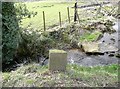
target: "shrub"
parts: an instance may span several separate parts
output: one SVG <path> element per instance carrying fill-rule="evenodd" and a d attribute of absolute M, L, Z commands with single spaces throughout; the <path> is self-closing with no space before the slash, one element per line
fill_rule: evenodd
<path fill-rule="evenodd" d="M 9 2 L 6 2 L 2 3 L 2 24 L 3 22 L 2 29 L 2 35 L 3 33 L 2 38 L 2 46 L 3 44 L 2 50 L 3 48 L 2 53 L 3 51 L 2 56 L 3 62 L 7 61 L 6 62 L 13 60 L 11 59 L 13 59 L 13 55 L 15 52 L 16 47 L 17 49 L 18 41 L 18 32 L 19 28 L 18 24 L 18 20 L 16 16 L 15 10 L 14 3 Z"/>
<path fill-rule="evenodd" d="M 3 22 L 2 29 L 2 50 L 3 48 L 2 53 L 2 62 L 4 63 L 8 63 L 13 60 L 13 58 L 14 56 L 19 43 L 19 35 L 20 37 L 19 33 L 20 29 L 19 27 L 19 23 L 21 20 L 22 19 L 27 16 L 29 17 L 33 14 L 27 10 L 25 4 L 19 3 L 16 4 L 12 2 L 2 2 L 2 24 Z"/>
<path fill-rule="evenodd" d="M 33 30 L 27 30 L 25 29 L 21 31 L 20 34 L 21 36 L 19 37 L 21 37 L 18 49 L 17 50 L 17 57 L 27 58 L 29 57 L 31 59 L 36 59 L 38 55 L 39 56 L 43 56 L 48 57 L 48 50 L 52 48 L 54 43 L 54 42 L 51 38 L 48 33 L 45 32 L 41 33 L 38 32 Z"/>

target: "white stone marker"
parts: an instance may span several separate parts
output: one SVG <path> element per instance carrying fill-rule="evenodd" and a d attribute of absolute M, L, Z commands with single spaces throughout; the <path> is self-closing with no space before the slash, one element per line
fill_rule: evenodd
<path fill-rule="evenodd" d="M 67 52 L 62 50 L 52 49 L 54 50 L 49 50 L 49 70 L 52 71 L 65 71 L 66 70 L 67 60 Z"/>

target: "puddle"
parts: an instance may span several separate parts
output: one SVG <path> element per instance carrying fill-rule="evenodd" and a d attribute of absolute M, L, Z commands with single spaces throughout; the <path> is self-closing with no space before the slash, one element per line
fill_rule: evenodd
<path fill-rule="evenodd" d="M 68 59 L 69 63 L 72 63 L 77 64 L 83 66 L 94 66 L 103 65 L 116 64 L 118 63 L 118 59 L 120 58 L 118 58 L 113 55 L 117 53 L 115 52 L 108 53 L 110 52 L 108 52 L 102 55 L 88 55 L 84 53 L 77 49 L 72 49 L 68 51 Z M 118 27 L 119 25 L 117 24 L 120 24 L 120 20 L 117 20 L 119 21 L 114 23 L 116 24 L 112 27 L 116 30 L 116 32 L 111 34 L 107 33 L 104 33 L 103 37 L 98 41 L 101 42 L 103 43 L 101 44 L 107 44 L 118 48 L 118 41 L 120 41 L 118 38 L 120 36 Z"/>

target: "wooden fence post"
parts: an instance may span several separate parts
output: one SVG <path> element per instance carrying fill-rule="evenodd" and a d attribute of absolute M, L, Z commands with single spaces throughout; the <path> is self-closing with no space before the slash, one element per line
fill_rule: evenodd
<path fill-rule="evenodd" d="M 67 7 L 68 15 L 68 19 L 70 24 L 70 18 L 69 7 Z"/>
<path fill-rule="evenodd" d="M 45 19 L 45 14 L 43 10 L 43 20 L 44 28 L 44 32 L 46 30 Z"/>
<path fill-rule="evenodd" d="M 78 21 L 77 20 L 77 3 L 76 1 L 74 8 L 75 8 L 74 15 L 74 22 Z"/>
<path fill-rule="evenodd" d="M 80 20 L 78 12 L 77 11 L 77 15 L 79 23 L 80 23 Z"/>
<path fill-rule="evenodd" d="M 61 13 L 59 11 L 59 18 L 60 28 L 61 26 Z"/>

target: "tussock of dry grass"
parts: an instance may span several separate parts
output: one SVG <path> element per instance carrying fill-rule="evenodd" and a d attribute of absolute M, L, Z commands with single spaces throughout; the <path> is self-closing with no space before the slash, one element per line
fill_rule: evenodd
<path fill-rule="evenodd" d="M 71 87 L 80 86 L 78 87 L 83 87 L 88 86 L 86 87 L 95 86 L 116 86 L 117 84 L 118 79 L 118 75 L 117 71 L 118 69 L 118 65 L 114 65 L 101 67 L 83 67 L 75 65 L 69 65 L 67 66 L 67 70 L 64 72 L 55 71 L 57 72 L 51 72 L 49 71 L 47 66 L 41 66 L 38 64 L 28 64 L 30 65 L 23 66 L 19 68 L 15 71 L 8 73 L 3 73 L 3 88 L 4 86 L 7 87 L 34 87 L 32 86 L 39 87 Z"/>

